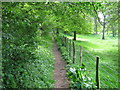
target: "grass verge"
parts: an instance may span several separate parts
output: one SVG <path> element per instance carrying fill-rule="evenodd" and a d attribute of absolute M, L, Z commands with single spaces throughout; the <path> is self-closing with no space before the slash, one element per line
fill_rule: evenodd
<path fill-rule="evenodd" d="M 106 36 L 106 39 L 104 40 L 101 39 L 101 35 L 77 35 L 76 45 L 77 51 L 76 63 L 79 64 L 79 59 L 80 61 L 79 56 L 80 46 L 83 46 L 84 50 L 83 48 L 83 61 L 86 66 L 86 67 L 88 71 L 89 76 L 92 76 L 95 81 L 95 70 L 96 60 L 96 56 L 99 56 L 100 58 L 100 87 L 103 88 L 118 88 L 118 38 L 116 37 Z M 70 39 L 71 39 L 74 37 L 66 35 L 64 35 Z"/>

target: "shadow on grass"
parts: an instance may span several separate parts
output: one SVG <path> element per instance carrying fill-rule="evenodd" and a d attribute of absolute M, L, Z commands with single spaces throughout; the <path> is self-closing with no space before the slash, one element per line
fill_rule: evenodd
<path fill-rule="evenodd" d="M 85 48 L 88 48 L 86 49 L 97 47 L 95 48 L 99 47 L 99 46 L 88 41 L 82 41 L 78 40 L 76 41 L 77 45 L 82 46 Z"/>

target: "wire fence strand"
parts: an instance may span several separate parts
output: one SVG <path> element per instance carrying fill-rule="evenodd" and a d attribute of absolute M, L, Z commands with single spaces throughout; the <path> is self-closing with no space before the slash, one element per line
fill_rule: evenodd
<path fill-rule="evenodd" d="M 99 82 L 103 85 L 100 87 L 106 88 L 104 87 L 109 87 L 116 88 L 117 87 L 116 83 L 118 82 L 118 79 L 116 78 L 120 73 L 118 73 L 115 69 L 114 71 L 113 67 L 107 64 L 100 63 L 100 75 L 101 81 Z M 92 52 L 87 50 L 83 48 L 83 52 L 82 50 L 83 54 L 82 56 L 83 60 L 83 63 L 85 63 L 88 70 L 86 70 L 90 73 L 89 74 L 91 73 L 91 77 L 94 73 L 94 79 L 95 77 L 95 71 L 96 67 L 95 69 L 96 63 L 96 57 Z M 70 44 L 70 40 L 69 38 L 68 45 L 68 51 L 69 53 L 67 54 L 71 53 L 71 57 L 69 55 L 69 58 L 71 58 L 73 57 L 73 46 L 71 46 L 72 44 Z M 77 50 L 76 51 L 76 58 L 78 62 L 79 60 L 80 56 L 79 52 L 80 54 L 80 49 L 77 49 L 81 46 L 76 45 Z M 104 60 L 104 58 L 100 57 L 100 59 Z M 71 47 L 71 51 L 70 53 L 69 49 Z M 114 83 L 111 81 L 114 80 Z M 72 40 L 71 41 L 72 43 Z M 108 75 L 105 75 L 106 74 Z M 111 85 L 108 85 L 109 84 Z"/>

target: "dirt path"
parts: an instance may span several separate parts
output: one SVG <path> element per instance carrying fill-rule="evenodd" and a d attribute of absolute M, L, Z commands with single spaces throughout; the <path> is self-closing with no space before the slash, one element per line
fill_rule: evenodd
<path fill-rule="evenodd" d="M 66 72 L 65 67 L 66 65 L 65 61 L 62 60 L 62 57 L 60 51 L 58 51 L 58 47 L 56 43 L 54 43 L 54 48 L 55 62 L 55 79 L 56 81 L 55 88 L 69 88 L 69 82 L 66 76 Z"/>

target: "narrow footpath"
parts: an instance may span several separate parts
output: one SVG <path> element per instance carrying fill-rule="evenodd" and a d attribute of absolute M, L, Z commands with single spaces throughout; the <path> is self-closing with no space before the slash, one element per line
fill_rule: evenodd
<path fill-rule="evenodd" d="M 58 47 L 56 43 L 54 41 L 54 48 L 53 52 L 54 50 L 55 60 L 55 79 L 56 81 L 55 88 L 69 88 L 69 81 L 68 81 L 65 68 L 66 64 L 64 60 L 62 60 L 62 57 L 60 51 L 58 51 Z"/>

